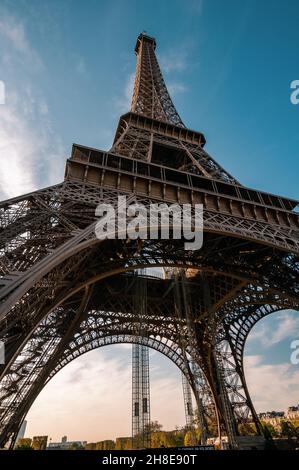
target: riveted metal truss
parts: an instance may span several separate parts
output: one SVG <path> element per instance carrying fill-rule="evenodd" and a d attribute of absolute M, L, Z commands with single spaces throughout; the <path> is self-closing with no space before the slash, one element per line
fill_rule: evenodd
<path fill-rule="evenodd" d="M 186 424 L 186 428 L 190 430 L 194 427 L 194 417 L 193 413 L 192 396 L 192 390 L 190 385 L 185 375 L 183 373 L 182 375 L 182 384 L 183 392 L 184 404 L 185 414 Z"/>
<path fill-rule="evenodd" d="M 184 126 L 173 104 L 167 89 L 154 51 L 156 46 L 154 39 L 142 33 L 137 40 L 135 51 L 137 56 L 136 76 L 135 80 L 131 107 L 133 112 L 146 115 L 158 120 L 172 123 L 179 126 Z"/>
<path fill-rule="evenodd" d="M 296 211 L 297 201 L 243 187 L 203 150 L 205 139 L 202 133 L 193 131 L 184 126 L 169 96 L 156 59 L 154 39 L 142 34 L 136 44 L 137 68 L 131 111 L 120 118 L 112 149 L 108 152 L 77 145 L 73 146 L 71 158 L 67 161 L 65 179 L 62 183 L 5 201 L 0 204 L 0 340 L 5 343 L 6 361 L 0 368 L 0 446 L 14 442 L 20 426 L 32 403 L 51 378 L 72 360 L 93 349 L 110 344 L 129 342 L 156 349 L 167 356 L 180 368 L 191 388 L 196 401 L 203 442 L 210 436 L 227 435 L 232 447 L 238 447 L 238 437 L 248 433 L 249 426 L 260 436 L 263 432 L 246 384 L 243 362 L 245 340 L 253 326 L 268 314 L 288 308 L 299 310 L 299 217 Z M 100 202 L 117 207 L 119 195 L 127 197 L 128 204 L 138 202 L 146 205 L 161 202 L 183 204 L 202 204 L 204 213 L 204 240 L 201 250 L 185 251 L 183 240 L 98 239 L 95 235 L 96 222 L 95 209 Z M 146 276 L 146 307 L 142 314 L 142 329 L 136 307 L 136 282 L 142 275 L 142 268 L 163 267 L 170 274 L 163 279 Z"/>

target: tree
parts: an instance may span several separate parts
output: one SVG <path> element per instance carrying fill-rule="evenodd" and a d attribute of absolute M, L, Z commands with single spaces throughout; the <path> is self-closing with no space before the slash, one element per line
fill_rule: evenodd
<path fill-rule="evenodd" d="M 256 431 L 255 426 L 253 422 L 245 422 L 239 424 L 238 427 L 239 434 L 245 436 L 253 436 L 257 434 Z"/>
<path fill-rule="evenodd" d="M 34 436 L 32 440 L 32 442 L 31 447 L 35 450 L 45 450 L 47 446 L 47 444 L 48 436 Z"/>
<path fill-rule="evenodd" d="M 156 432 L 161 431 L 163 426 L 156 420 L 157 421 L 151 421 L 149 424 L 149 432 L 153 433 Z"/>
<path fill-rule="evenodd" d="M 202 433 L 202 432 L 201 428 L 197 427 L 195 430 L 195 432 L 197 443 L 201 443 Z"/>
<path fill-rule="evenodd" d="M 81 443 L 73 442 L 68 449 L 71 450 L 84 450 L 84 449 L 83 445 L 79 444 Z"/>
<path fill-rule="evenodd" d="M 96 443 L 87 443 L 85 446 L 85 450 L 96 450 Z"/>
<path fill-rule="evenodd" d="M 290 439 L 293 437 L 299 437 L 299 434 L 297 428 L 289 421 L 283 421 L 285 420 L 281 421 L 281 434 L 282 436 L 287 438 Z"/>
<path fill-rule="evenodd" d="M 115 446 L 115 442 L 112 440 L 103 440 L 105 441 L 100 441 L 96 443 L 96 450 L 114 450 Z"/>
<path fill-rule="evenodd" d="M 184 445 L 184 441 L 185 431 L 184 429 L 176 429 L 176 430 L 171 432 L 172 436 L 173 444 L 174 447 L 180 447 Z"/>
<path fill-rule="evenodd" d="M 184 440 L 184 446 L 193 446 L 197 444 L 196 434 L 194 428 L 193 430 L 189 430 L 185 433 Z"/>
<path fill-rule="evenodd" d="M 176 441 L 176 433 L 171 431 L 168 432 L 164 431 L 156 431 L 151 434 L 151 447 L 155 448 L 166 447 L 175 447 L 177 446 Z"/>
<path fill-rule="evenodd" d="M 128 450 L 132 448 L 132 441 L 131 437 L 117 437 L 115 443 L 115 450 Z"/>
<path fill-rule="evenodd" d="M 272 437 L 277 437 L 278 435 L 278 433 L 274 426 L 270 423 L 262 422 L 262 425 L 265 431 L 266 436 L 267 434 L 271 436 Z"/>
<path fill-rule="evenodd" d="M 20 438 L 17 443 L 15 449 L 20 450 L 32 450 L 31 443 L 33 441 L 29 438 Z"/>

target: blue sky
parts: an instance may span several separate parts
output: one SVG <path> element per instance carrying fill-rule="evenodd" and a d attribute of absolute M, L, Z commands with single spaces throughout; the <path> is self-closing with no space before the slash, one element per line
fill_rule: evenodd
<path fill-rule="evenodd" d="M 135 66 L 134 46 L 137 35 L 144 30 L 158 40 L 157 53 L 165 79 L 180 115 L 188 127 L 204 132 L 207 140 L 206 150 L 243 184 L 271 192 L 299 199 L 298 181 L 299 107 L 290 103 L 290 82 L 299 78 L 298 44 L 299 40 L 298 18 L 299 4 L 297 0 L 242 0 L 174 0 L 170 1 L 124 0 L 51 0 L 2 0 L 0 8 L 0 78 L 6 86 L 6 103 L 0 106 L 0 195 L 2 199 L 55 183 L 63 179 L 65 161 L 74 142 L 105 149 L 110 147 L 119 115 L 128 110 Z M 299 377 L 298 366 L 290 365 L 290 341 L 299 336 L 297 313 L 287 312 L 262 321 L 253 331 L 247 347 L 249 384 L 259 411 L 269 408 L 283 408 L 299 401 L 298 389 Z M 64 370 L 40 396 L 34 405 L 29 420 L 30 434 L 46 432 L 41 416 L 48 415 L 47 427 L 53 419 L 53 439 L 67 433 L 74 438 L 84 438 L 71 420 L 55 434 L 55 421 L 50 410 L 58 408 L 71 419 L 73 408 L 83 407 L 76 401 L 67 403 L 62 400 L 72 383 L 72 374 L 86 362 L 118 364 L 126 377 L 127 389 L 124 407 L 129 406 L 130 370 L 118 360 L 120 347 L 111 347 L 87 355 Z M 183 423 L 183 406 L 181 402 L 180 377 L 176 370 L 154 354 L 153 358 L 163 371 L 155 376 L 156 389 L 160 390 L 166 373 L 171 387 L 177 386 L 177 397 L 170 401 L 166 391 L 161 399 L 158 392 L 155 400 L 166 412 L 156 411 L 154 417 L 165 423 L 165 429 Z M 103 366 L 100 378 L 93 379 L 95 389 L 110 379 L 110 396 L 118 386 L 118 373 L 109 379 L 109 369 Z M 84 388 L 88 379 L 86 371 L 76 386 L 84 404 Z M 131 422 L 124 416 L 118 433 L 129 434 Z M 104 437 L 94 422 L 89 439 Z M 95 407 L 108 409 L 98 396 L 93 398 Z M 119 423 L 106 429 L 113 437 L 119 428 Z M 51 399 L 59 389 L 64 392 L 54 403 Z M 129 350 L 123 347 L 122 355 L 129 357 Z M 90 432 L 80 427 L 82 434 Z M 273 384 L 270 393 L 267 383 Z"/>

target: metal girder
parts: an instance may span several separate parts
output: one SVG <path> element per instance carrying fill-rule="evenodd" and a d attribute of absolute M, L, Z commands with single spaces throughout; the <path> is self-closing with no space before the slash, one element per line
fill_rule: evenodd
<path fill-rule="evenodd" d="M 2 380 L 1 387 L 1 411 L 2 432 L 0 439 L 2 445 L 7 437 L 11 437 L 13 443 L 18 431 L 18 427 L 36 396 L 50 379 L 63 367 L 72 360 L 90 350 L 108 344 L 113 344 L 125 342 L 133 342 L 156 349 L 171 359 L 181 370 L 185 372 L 185 362 L 181 355 L 181 350 L 173 341 L 168 339 L 170 334 L 148 321 L 148 326 L 142 337 L 136 336 L 139 320 L 138 315 L 133 322 L 131 316 L 125 321 L 123 313 L 116 316 L 114 312 L 100 311 L 91 311 L 87 313 L 84 307 L 90 303 L 90 292 L 86 290 L 86 294 L 76 310 L 76 305 L 80 300 L 67 303 L 64 317 L 62 308 L 50 314 L 44 319 L 28 341 L 16 360 Z"/>
<path fill-rule="evenodd" d="M 6 364 L 0 367 L 0 445 L 14 441 L 21 423 L 37 395 L 53 376 L 72 360 L 90 350 L 108 344 L 131 342 L 156 349 L 171 359 L 183 372 L 195 396 L 204 441 L 209 435 L 227 434 L 232 447 L 238 447 L 238 436 L 246 433 L 253 422 L 257 434 L 263 433 L 246 385 L 243 364 L 244 345 L 248 334 L 257 321 L 275 310 L 290 308 L 299 309 L 299 217 L 295 209 L 297 201 L 243 187 L 204 150 L 205 139 L 202 133 L 193 131 L 184 126 L 168 94 L 155 54 L 155 40 L 141 33 L 136 44 L 137 64 L 131 111 L 121 117 L 110 153 L 74 144 L 71 158 L 67 162 L 64 183 L 0 202 L 0 338 L 6 345 Z M 182 240 L 98 240 L 95 236 L 95 208 L 102 202 L 116 206 L 119 194 L 127 196 L 129 202 L 141 202 L 147 207 L 153 202 L 202 204 L 204 211 L 204 242 L 201 251 L 185 251 Z M 147 293 L 141 330 L 140 315 L 136 314 L 134 287 L 136 276 L 142 279 L 141 268 L 165 267 L 172 273 L 181 273 L 166 279 L 146 279 Z"/>
<path fill-rule="evenodd" d="M 135 51 L 137 56 L 137 61 L 136 76 L 134 86 L 131 109 L 138 114 L 143 114 L 159 120 L 169 122 L 184 127 L 183 123 L 176 110 L 173 104 L 162 76 L 158 62 L 155 55 L 155 40 L 144 34 L 140 34 L 137 40 Z"/>

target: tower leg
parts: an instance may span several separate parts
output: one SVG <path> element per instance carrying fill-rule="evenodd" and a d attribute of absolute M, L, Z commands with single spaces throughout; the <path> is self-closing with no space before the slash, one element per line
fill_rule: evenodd
<path fill-rule="evenodd" d="M 150 448 L 151 444 L 150 415 L 150 391 L 149 368 L 149 349 L 145 345 L 139 344 L 133 344 L 132 347 L 132 446 L 134 449 L 143 448 Z M 136 333 L 139 336 L 146 332 L 147 328 L 147 283 L 145 270 L 138 270 L 140 276 L 136 277 L 135 292 L 133 300 L 133 312 L 136 322 Z"/>
<path fill-rule="evenodd" d="M 149 360 L 149 351 L 148 347 L 138 344 L 133 344 L 132 347 L 132 445 L 133 449 L 144 448 L 149 448 L 151 443 L 150 420 L 150 405 Z"/>

